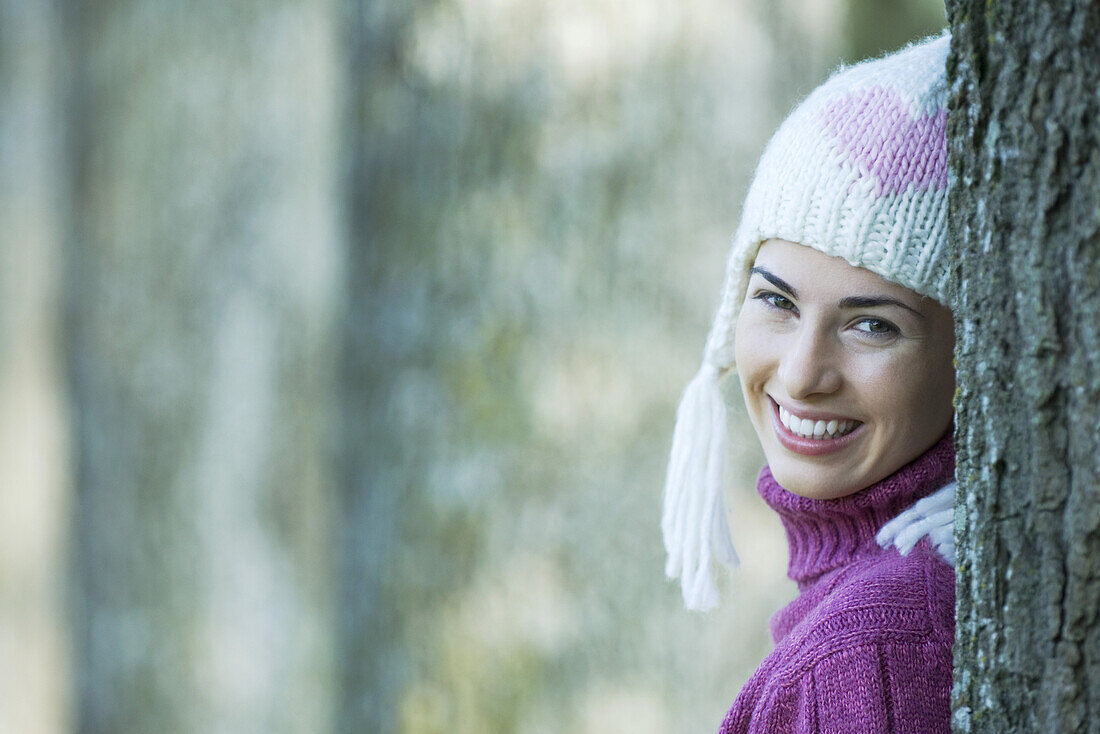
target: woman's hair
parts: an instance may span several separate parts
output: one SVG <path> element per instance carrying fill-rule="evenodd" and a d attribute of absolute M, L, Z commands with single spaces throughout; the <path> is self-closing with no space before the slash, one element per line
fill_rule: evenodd
<path fill-rule="evenodd" d="M 741 219 L 733 239 L 719 308 L 706 343 L 702 367 L 685 391 L 679 407 L 665 489 L 662 529 L 667 554 L 666 572 L 671 579 L 679 576 L 686 607 L 706 610 L 719 602 L 711 567 L 713 559 L 734 566 L 738 560 L 730 538 L 722 492 L 727 444 L 725 407 L 718 378 L 734 366 L 734 329 L 752 265 L 762 242 L 774 238 L 800 243 L 870 271 L 946 304 L 949 272 L 946 224 L 947 153 L 945 135 L 947 96 L 945 65 L 950 39 L 947 32 L 881 58 L 838 70 L 793 110 L 765 148 L 744 202 Z"/>

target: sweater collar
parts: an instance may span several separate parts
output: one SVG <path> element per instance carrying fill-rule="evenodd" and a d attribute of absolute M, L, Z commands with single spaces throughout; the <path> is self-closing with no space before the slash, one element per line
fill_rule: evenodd
<path fill-rule="evenodd" d="M 766 465 L 760 472 L 757 488 L 764 501 L 778 513 L 786 531 L 790 550 L 788 576 L 802 587 L 824 574 L 859 557 L 881 552 L 874 536 L 882 526 L 918 500 L 929 495 L 953 479 L 955 455 L 950 431 L 922 455 L 890 476 L 867 488 L 848 496 L 830 500 L 815 500 L 796 495 L 780 487 Z"/>

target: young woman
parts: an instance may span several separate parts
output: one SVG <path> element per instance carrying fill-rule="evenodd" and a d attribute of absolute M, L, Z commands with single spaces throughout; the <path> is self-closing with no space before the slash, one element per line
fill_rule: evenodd
<path fill-rule="evenodd" d="M 721 501 L 727 426 L 719 381 L 734 371 L 768 464 L 760 473 L 757 490 L 783 521 L 790 548 L 789 573 L 801 594 L 772 618 L 773 649 L 739 694 L 720 728 L 724 733 L 839 732 L 948 732 L 954 625 L 954 581 L 951 530 L 954 460 L 952 443 L 953 327 L 946 294 L 950 267 L 946 227 L 945 63 L 949 38 L 945 35 L 837 72 L 795 109 L 769 143 L 750 186 L 729 261 L 721 304 L 705 350 L 703 368 L 688 387 L 678 411 L 662 519 L 670 577 L 680 576 L 686 606 L 700 610 L 717 605 L 711 560 L 737 563 Z"/>

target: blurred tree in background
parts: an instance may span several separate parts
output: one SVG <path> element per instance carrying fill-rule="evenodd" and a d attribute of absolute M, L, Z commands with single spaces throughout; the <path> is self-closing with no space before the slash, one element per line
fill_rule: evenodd
<path fill-rule="evenodd" d="M 745 562 L 721 611 L 704 617 L 682 611 L 677 586 L 664 582 L 658 515 L 673 407 L 700 354 L 744 189 L 762 145 L 783 114 L 834 65 L 940 29 L 944 11 L 934 2 L 863 5 L 836 0 L 637 2 L 500 0 L 201 2 L 0 0 L 0 243 L 1 463 L 0 730 L 26 732 L 652 732 L 712 730 L 767 647 L 766 618 L 788 598 L 782 531 L 750 490 L 761 459 L 745 420 L 733 428 L 732 523 Z"/>
<path fill-rule="evenodd" d="M 65 69 L 69 64 L 55 9 L 48 3 L 0 0 L 0 732 L 69 732 L 74 716 L 69 699 L 75 684 L 65 597 L 67 555 L 71 546 L 70 516 L 74 483 L 68 458 L 71 410 L 65 377 L 62 323 L 63 240 L 70 206 L 66 181 L 70 171 L 64 132 Z"/>
<path fill-rule="evenodd" d="M 75 705 L 80 732 L 322 732 L 331 721 L 333 579 L 331 433 L 340 261 L 345 250 L 340 229 L 337 47 L 329 4 L 262 0 L 181 4 L 140 0 L 136 2 L 79 2 L 65 5 L 61 17 L 74 61 L 69 103 L 73 215 L 67 243 L 68 367 L 75 419 L 73 553 Z"/>

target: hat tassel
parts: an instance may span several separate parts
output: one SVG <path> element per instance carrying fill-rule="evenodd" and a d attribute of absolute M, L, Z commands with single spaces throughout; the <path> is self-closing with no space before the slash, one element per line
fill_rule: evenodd
<path fill-rule="evenodd" d="M 718 594 L 712 567 L 712 559 L 734 568 L 739 563 L 728 526 L 723 491 L 727 446 L 727 429 L 725 403 L 719 387 L 718 370 L 706 363 L 686 388 L 678 409 L 665 488 L 662 529 L 667 556 L 666 573 L 669 578 L 680 578 L 683 598 L 687 609 L 704 611 L 718 606 Z"/>

